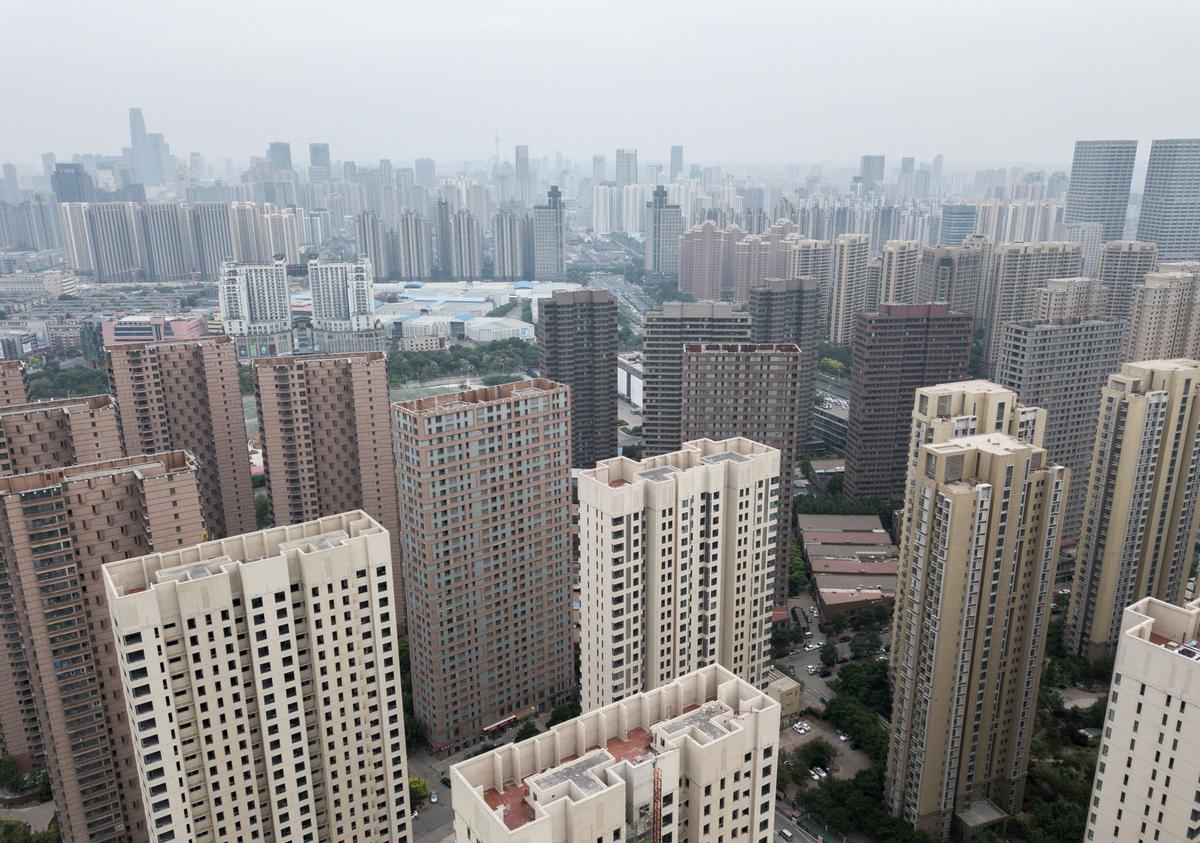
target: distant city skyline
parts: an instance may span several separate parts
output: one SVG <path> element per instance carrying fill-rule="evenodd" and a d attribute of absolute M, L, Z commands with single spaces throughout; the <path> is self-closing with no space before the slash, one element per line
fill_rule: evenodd
<path fill-rule="evenodd" d="M 598 16 L 539 2 L 500 11 L 479 2 L 387 12 L 269 1 L 249 6 L 218 2 L 199 15 L 180 5 L 141 10 L 144 40 L 129 42 L 122 14 L 94 15 L 94 6 L 78 6 L 86 25 L 55 28 L 55 63 L 47 66 L 45 19 L 31 7 L 11 9 L 0 73 L 21 79 L 21 68 L 40 67 L 35 84 L 10 86 L 0 160 L 36 165 L 42 153 L 117 152 L 129 143 L 128 107 L 142 107 L 148 130 L 163 133 L 179 155 L 192 151 L 242 160 L 278 140 L 290 141 L 298 162 L 307 156 L 307 143 L 329 143 L 333 159 L 365 161 L 430 156 L 439 161 L 487 160 L 499 131 L 502 154 L 512 161 L 515 144 L 528 144 L 531 160 L 560 151 L 583 165 L 594 154 L 636 147 L 640 159 L 669 165 L 672 145 L 683 144 L 685 173 L 690 161 L 834 163 L 851 166 L 864 155 L 885 154 L 890 168 L 904 155 L 926 161 L 943 152 L 948 168 L 1007 163 L 1065 168 L 1079 138 L 1138 138 L 1141 170 L 1152 138 L 1193 137 L 1200 92 L 1190 85 L 1186 35 L 1200 27 L 1200 7 L 1157 0 L 1139 5 L 1137 15 L 1109 13 L 1110 3 L 1042 5 L 1024 1 L 974 10 L 969 34 L 955 5 L 935 0 L 905 7 L 873 25 L 855 7 L 781 5 L 756 16 L 717 15 L 673 4 L 619 6 Z M 322 42 L 339 45 L 337 60 L 304 65 L 278 59 L 318 32 Z M 804 91 L 796 107 L 765 108 L 754 87 Z M 912 79 L 912 96 L 870 96 L 886 78 L 900 90 Z M 1122 56 L 1079 68 L 1080 54 Z M 999 63 L 1017 42 L 1028 61 Z M 740 64 L 737 74 L 719 73 L 721 55 Z M 987 56 L 998 62 L 995 73 L 980 73 L 979 61 Z M 112 62 L 114 41 L 120 41 L 129 61 Z M 916 41 L 932 47 L 896 53 L 896 45 Z M 390 87 L 395 108 L 381 108 L 380 92 Z M 811 34 L 812 44 L 795 43 L 798 30 Z M 921 94 L 936 77 L 937 97 Z M 685 56 L 709 55 L 711 62 L 685 61 Z M 70 101 L 70 119 L 61 119 L 63 104 Z"/>

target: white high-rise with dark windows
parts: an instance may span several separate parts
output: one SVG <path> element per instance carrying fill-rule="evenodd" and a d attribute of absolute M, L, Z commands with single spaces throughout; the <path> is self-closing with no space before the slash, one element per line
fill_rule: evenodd
<path fill-rule="evenodd" d="M 1076 142 L 1066 201 L 1065 223 L 1100 223 L 1103 227 L 1103 241 L 1122 239 L 1124 233 L 1132 175 L 1137 148 L 1137 140 L 1088 140 Z"/>
<path fill-rule="evenodd" d="M 1156 242 L 1161 259 L 1169 261 L 1200 259 L 1200 138 L 1162 139 L 1152 141 L 1138 224 L 1138 240 Z"/>

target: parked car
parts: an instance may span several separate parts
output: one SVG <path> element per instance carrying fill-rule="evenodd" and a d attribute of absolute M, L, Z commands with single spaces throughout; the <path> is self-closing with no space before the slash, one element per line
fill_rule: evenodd
<path fill-rule="evenodd" d="M 826 668 L 819 671 L 818 676 L 821 678 L 826 678 L 832 676 L 833 671 L 827 668 Z"/>
<path fill-rule="evenodd" d="M 437 791 L 431 791 L 429 798 L 430 802 L 434 804 L 438 803 L 439 799 Z"/>
<path fill-rule="evenodd" d="M 839 732 L 838 737 L 841 742 L 845 742 L 849 740 L 849 736 L 843 732 Z"/>
<path fill-rule="evenodd" d="M 837 663 L 840 664 L 844 664 L 848 663 L 850 659 L 847 657 L 843 656 L 838 659 Z"/>
<path fill-rule="evenodd" d="M 785 841 L 792 841 L 794 836 L 792 832 L 786 828 L 782 828 L 778 830 L 780 835 Z"/>
<path fill-rule="evenodd" d="M 446 787 L 451 787 L 451 780 L 447 774 L 443 774 L 440 778 L 441 783 Z"/>

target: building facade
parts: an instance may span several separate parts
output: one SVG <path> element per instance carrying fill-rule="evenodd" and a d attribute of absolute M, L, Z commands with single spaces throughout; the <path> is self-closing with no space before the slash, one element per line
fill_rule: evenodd
<path fill-rule="evenodd" d="M 349 840 L 412 841 L 404 724 L 391 558 L 386 530 L 363 512 L 348 512 L 308 522 L 113 562 L 102 570 L 123 693 L 133 734 L 142 803 L 151 841 L 289 840 L 322 843 Z"/>
<path fill-rule="evenodd" d="M 393 404 L 393 420 L 400 501 L 402 550 L 411 648 L 414 707 L 436 752 L 450 753 L 481 742 L 485 737 L 566 698 L 573 686 L 570 617 L 570 405 L 568 388 L 548 380 L 537 379 Z"/>
<path fill-rule="evenodd" d="M 1082 269 L 1082 246 L 1077 243 L 1050 241 L 1038 243 L 1000 243 L 991 251 L 986 293 L 985 324 L 980 326 L 987 329 L 986 351 L 989 372 L 993 371 L 999 351 L 1001 327 L 1004 323 L 1032 318 L 1036 309 L 1039 290 L 1048 280 L 1080 276 Z"/>
<path fill-rule="evenodd" d="M 645 206 L 646 231 L 644 264 L 647 275 L 652 280 L 677 279 L 679 274 L 679 259 L 680 237 L 683 231 L 683 220 L 679 205 L 668 203 L 666 187 L 656 185 L 651 199 Z"/>
<path fill-rule="evenodd" d="M 532 223 L 533 235 L 533 279 L 541 281 L 562 281 L 566 279 L 565 249 L 566 235 L 566 215 L 562 196 L 557 186 L 552 186 L 548 192 L 546 204 L 534 206 Z"/>
<path fill-rule="evenodd" d="M 836 345 L 848 346 L 852 343 L 857 316 L 867 310 L 868 291 L 869 236 L 864 234 L 845 234 L 837 236 L 833 243 L 829 341 Z"/>
<path fill-rule="evenodd" d="M 1109 378 L 1102 391 L 1083 522 L 1066 630 L 1068 649 L 1094 659 L 1113 653 L 1119 639 L 1123 608 L 1147 596 L 1180 604 L 1196 554 L 1195 539 L 1200 521 L 1200 473 L 1195 469 L 1200 450 L 1200 361 L 1177 359 L 1128 363 Z"/>
<path fill-rule="evenodd" d="M 1156 243 L 1163 260 L 1200 260 L 1200 138 L 1158 139 L 1152 141 L 1138 220 L 1138 239 Z"/>
<path fill-rule="evenodd" d="M 1089 140 L 1076 142 L 1067 192 L 1065 222 L 1070 223 L 1099 222 L 1103 227 L 1103 241 L 1116 240 L 1123 238 L 1137 144 L 1137 140 Z"/>
<path fill-rule="evenodd" d="M 386 335 L 376 322 L 373 288 L 373 271 L 369 260 L 364 259 L 352 262 L 333 262 L 314 259 L 307 264 L 307 273 L 313 308 L 312 313 L 313 343 L 316 349 L 328 353 L 348 353 L 364 351 L 382 351 L 386 345 Z"/>
<path fill-rule="evenodd" d="M 234 339 L 239 357 L 244 359 L 265 356 L 271 357 L 289 354 L 293 352 L 292 318 L 291 303 L 286 261 L 281 257 L 267 263 L 254 264 L 222 262 L 218 287 L 220 310 L 226 333 Z"/>

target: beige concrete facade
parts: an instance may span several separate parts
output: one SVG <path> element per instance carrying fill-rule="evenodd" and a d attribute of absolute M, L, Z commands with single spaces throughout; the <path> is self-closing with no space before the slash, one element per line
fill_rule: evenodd
<path fill-rule="evenodd" d="M 407 843 L 412 839 L 391 554 L 386 530 L 360 510 L 105 565 L 102 577 L 118 653 L 119 679 L 134 734 L 141 797 L 153 843 L 223 843 L 227 841 L 393 841 Z"/>
<path fill-rule="evenodd" d="M 247 438 L 234 342 L 228 337 L 212 337 L 199 340 L 121 345 L 106 349 L 110 388 L 119 405 L 125 453 L 134 454 L 180 449 L 190 451 L 197 459 L 207 536 L 216 537 L 251 532 L 256 525 L 251 489 Z"/>
<path fill-rule="evenodd" d="M 1125 342 L 1125 360 L 1170 359 L 1180 357 L 1200 357 L 1200 346 L 1197 322 L 1200 318 L 1200 276 L 1192 272 L 1180 271 L 1149 272 L 1142 282 L 1134 285 L 1129 305 L 1128 330 Z"/>
<path fill-rule="evenodd" d="M 414 707 L 435 750 L 449 753 L 481 742 L 487 734 L 567 697 L 574 685 L 569 603 L 571 547 L 570 484 L 570 390 L 554 381 L 535 379 L 393 404 L 393 417 L 412 666 Z"/>
<path fill-rule="evenodd" d="M 882 254 L 881 281 L 876 303 L 917 303 L 916 292 L 921 259 L 921 246 L 916 240 L 889 240 L 883 245 Z"/>
<path fill-rule="evenodd" d="M 1158 270 L 1159 258 L 1157 244 L 1150 242 L 1118 240 L 1111 240 L 1101 244 L 1097 280 L 1111 289 L 1108 317 L 1120 319 L 1128 319 L 1134 287 L 1143 281 L 1147 274 Z"/>
<path fill-rule="evenodd" d="M 970 314 L 978 324 L 980 318 L 981 288 L 985 274 L 988 252 L 976 246 L 925 246 L 922 251 L 915 296 L 915 302 L 947 302 L 953 310 Z"/>
<path fill-rule="evenodd" d="M 842 234 L 833 241 L 829 327 L 829 340 L 832 344 L 846 346 L 851 345 L 858 315 L 867 311 L 869 275 L 868 270 L 870 237 L 865 234 Z"/>
<path fill-rule="evenodd" d="M 198 465 L 188 453 L 177 451 L 85 464 L 0 479 L 0 541 L 23 645 L 23 660 L 14 655 L 6 666 L 19 688 L 27 675 L 30 694 L 18 699 L 26 725 L 34 722 L 26 706 L 32 701 L 38 734 L 47 764 L 65 842 L 147 841 L 147 829 L 142 816 L 138 772 L 119 678 L 114 642 L 103 594 L 100 569 L 106 563 L 147 552 L 195 543 L 204 535 L 197 486 Z"/>
<path fill-rule="evenodd" d="M 915 827 L 941 837 L 975 825 L 979 816 L 1000 816 L 1020 810 L 1036 710 L 1043 649 L 1050 616 L 1050 592 L 1061 543 L 1057 530 L 1069 483 L 1069 471 L 1049 461 L 1046 451 L 1003 433 L 984 433 L 921 446 L 913 493 L 905 503 L 899 584 L 894 613 L 891 665 L 894 693 L 884 799 L 892 813 Z"/>
<path fill-rule="evenodd" d="M 361 508 L 387 529 L 391 544 L 398 625 L 404 631 L 404 594 L 399 539 L 399 508 L 391 430 L 391 417 L 385 354 L 373 352 L 335 357 L 310 356 L 260 359 L 253 364 L 267 486 L 273 522 L 277 526 L 300 523 Z"/>
<path fill-rule="evenodd" d="M 1110 377 L 1101 394 L 1100 409 L 1066 631 L 1068 649 L 1094 659 L 1113 652 L 1118 643 L 1123 608 L 1146 596 L 1174 603 L 1182 602 L 1196 552 L 1195 541 L 1200 521 L 1200 473 L 1195 469 L 1200 447 L 1200 360 L 1174 359 L 1128 363 Z"/>
<path fill-rule="evenodd" d="M 1048 280 L 1043 288 L 1037 291 L 1038 296 L 1034 316 L 1035 320 L 1047 320 L 1071 318 L 1104 318 L 1110 311 L 1111 288 L 1095 278 L 1081 277 Z"/>
<path fill-rule="evenodd" d="M 117 458 L 124 456 L 116 402 L 110 395 L 98 395 L 76 398 L 55 399 L 25 404 L 10 405 L 0 410 L 0 476 L 29 473 L 51 468 Z"/>
<path fill-rule="evenodd" d="M 1196 805 L 1196 782 L 1200 780 L 1200 744 L 1197 740 L 1197 713 L 1200 709 L 1200 652 L 1195 644 L 1200 637 L 1200 600 L 1180 606 L 1148 597 L 1123 609 L 1111 685 L 1087 819 L 1086 841 L 1116 841 L 1127 840 L 1186 841 L 1200 836 Z"/>
<path fill-rule="evenodd" d="M 777 449 L 742 438 L 688 442 L 682 450 L 636 462 L 623 458 L 607 460 L 578 476 L 581 601 L 581 677 L 583 710 L 589 711 L 670 682 L 674 677 L 718 662 L 752 685 L 762 687 L 767 667 L 773 588 L 780 455 Z"/>
<path fill-rule="evenodd" d="M 620 843 L 654 837 L 668 843 L 716 843 L 727 840 L 768 843 L 773 839 L 776 771 L 781 713 L 777 702 L 718 665 L 711 665 L 653 689 L 589 712 L 521 743 L 509 744 L 451 767 L 456 843 Z"/>

